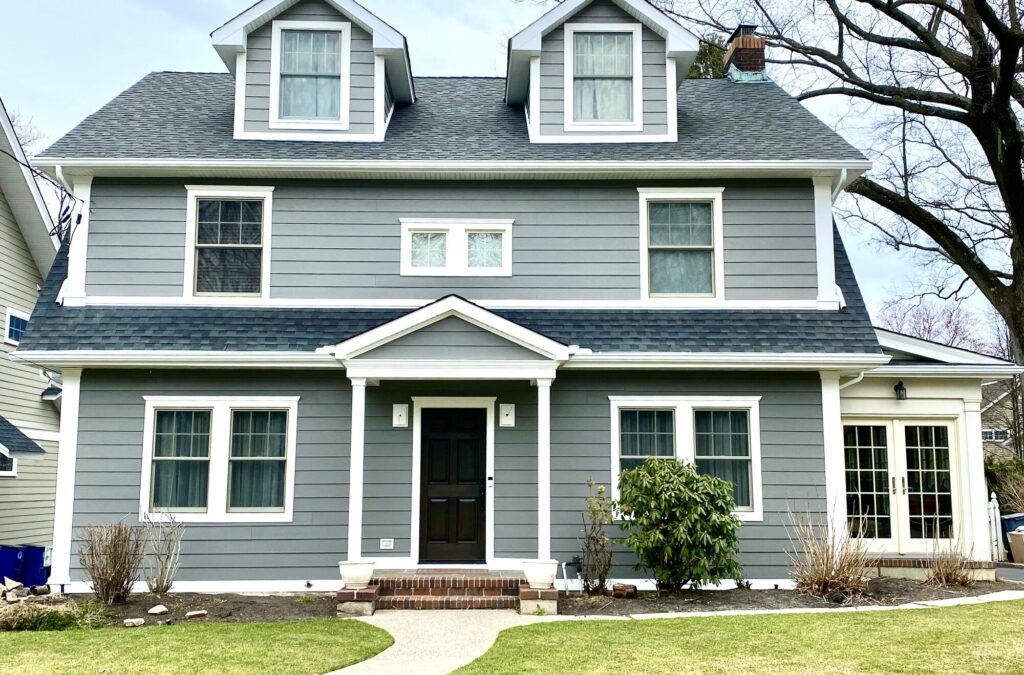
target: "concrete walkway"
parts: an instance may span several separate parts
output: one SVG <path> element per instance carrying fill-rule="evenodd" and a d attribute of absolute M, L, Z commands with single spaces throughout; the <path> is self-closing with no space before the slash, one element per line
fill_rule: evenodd
<path fill-rule="evenodd" d="M 387 631 L 395 638 L 395 644 L 377 656 L 331 675 L 389 674 L 445 675 L 474 660 L 489 650 L 502 630 L 536 623 L 581 620 L 633 620 L 778 614 L 825 613 L 907 610 L 977 604 L 990 602 L 1024 600 L 1024 591 L 1002 591 L 988 595 L 928 601 L 897 606 L 861 605 L 852 607 L 764 610 L 744 610 L 643 614 L 620 617 L 598 616 L 521 616 L 511 610 L 487 610 L 383 611 L 361 620 Z"/>

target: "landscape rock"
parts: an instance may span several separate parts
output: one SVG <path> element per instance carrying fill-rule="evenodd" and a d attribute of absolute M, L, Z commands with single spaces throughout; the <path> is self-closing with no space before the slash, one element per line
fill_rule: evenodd
<path fill-rule="evenodd" d="M 185 618 L 188 620 L 202 618 L 206 617 L 209 613 L 205 610 L 198 610 L 196 611 L 191 611 L 186 613 Z"/>
<path fill-rule="evenodd" d="M 143 626 L 145 623 L 145 618 L 135 618 L 133 619 L 125 619 L 123 622 L 124 627 L 130 628 Z"/>
<path fill-rule="evenodd" d="M 11 591 L 23 587 L 22 583 L 11 579 L 7 577 L 4 577 L 4 587 L 7 591 Z"/>
<path fill-rule="evenodd" d="M 638 590 L 636 586 L 631 584 L 614 584 L 612 588 L 612 596 L 617 599 L 634 599 L 638 597 Z"/>
<path fill-rule="evenodd" d="M 153 607 L 148 610 L 148 614 L 154 616 L 158 616 L 165 615 L 169 613 L 169 611 L 167 607 L 161 604 Z"/>

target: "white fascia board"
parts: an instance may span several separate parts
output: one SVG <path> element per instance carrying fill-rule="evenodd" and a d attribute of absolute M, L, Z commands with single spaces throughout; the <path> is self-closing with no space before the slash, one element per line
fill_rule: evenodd
<path fill-rule="evenodd" d="M 336 357 L 341 360 L 351 359 L 413 332 L 449 317 L 459 318 L 552 360 L 565 361 L 569 358 L 569 351 L 567 346 L 501 317 L 479 306 L 458 297 L 449 296 L 340 343 L 336 347 L 334 351 Z"/>
<path fill-rule="evenodd" d="M 944 345 L 918 338 L 882 329 L 876 327 L 875 332 L 882 347 L 896 350 L 948 364 L 968 364 L 1002 366 L 1013 366 L 1013 364 L 1005 360 L 970 351 Z"/>
<path fill-rule="evenodd" d="M 0 187 L 28 246 L 37 270 L 45 278 L 56 255 L 57 241 L 49 234 L 53 229 L 53 222 L 31 170 L 28 166 L 28 160 L 1 99 L 0 101 L 0 151 L 8 153 L 15 159 L 0 156 Z"/>
<path fill-rule="evenodd" d="M 397 100 L 408 103 L 414 101 L 414 87 L 405 36 L 353 0 L 324 0 L 373 36 L 373 50 L 389 59 L 390 65 L 404 76 L 392 83 L 404 85 L 392 88 Z M 235 72 L 235 55 L 245 50 L 245 42 L 247 35 L 296 4 L 299 0 L 261 0 L 214 31 L 211 36 L 214 47 L 230 70 Z"/>
<path fill-rule="evenodd" d="M 955 378 L 1005 380 L 1020 374 L 1024 373 L 1024 367 L 1009 365 L 938 364 L 933 365 L 883 366 L 864 375 L 869 378 L 913 378 L 918 377 L 933 378 Z"/>
<path fill-rule="evenodd" d="M 594 0 L 565 0 L 514 36 L 509 41 L 509 67 L 507 75 L 506 98 L 508 103 L 523 104 L 527 95 L 526 76 L 529 72 L 528 66 L 530 57 L 540 55 L 544 36 L 563 24 Z M 700 42 L 697 36 L 645 0 L 611 0 L 621 9 L 664 38 L 666 42 L 666 57 L 678 59 L 680 65 L 679 72 L 685 75 L 697 54 Z"/>
<path fill-rule="evenodd" d="M 871 162 L 863 160 L 692 161 L 659 160 L 639 161 L 588 161 L 584 160 L 546 161 L 493 160 L 471 161 L 355 160 L 164 159 L 152 158 L 63 158 L 41 157 L 34 160 L 36 165 L 54 174 L 59 166 L 66 176 L 151 177 L 195 177 L 328 178 L 474 179 L 483 178 L 564 178 L 592 177 L 634 179 L 647 178 L 810 177 L 824 175 L 838 176 L 845 170 L 850 181 L 871 168 Z"/>
<path fill-rule="evenodd" d="M 182 367 L 212 368 L 231 367 L 272 368 L 341 368 L 339 362 L 328 354 L 300 352 L 260 352 L 128 350 L 37 350 L 33 351 L 16 351 L 9 354 L 12 361 L 57 368 L 76 367 L 80 368 L 129 367 L 135 366 L 159 368 Z"/>
<path fill-rule="evenodd" d="M 574 355 L 563 367 L 581 369 L 675 369 L 708 370 L 738 369 L 747 370 L 808 370 L 812 371 L 831 370 L 866 370 L 880 367 L 889 362 L 889 356 L 870 354 L 761 353 L 653 353 L 602 353 Z"/>
<path fill-rule="evenodd" d="M 369 381 L 394 380 L 470 380 L 483 381 L 506 380 L 552 380 L 557 376 L 558 361 L 539 361 L 435 360 L 353 360 L 343 360 L 347 378 L 364 378 Z"/>

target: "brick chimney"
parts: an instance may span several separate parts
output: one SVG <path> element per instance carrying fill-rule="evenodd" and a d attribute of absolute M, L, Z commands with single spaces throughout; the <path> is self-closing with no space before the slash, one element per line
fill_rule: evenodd
<path fill-rule="evenodd" d="M 756 81 L 766 79 L 765 70 L 765 38 L 755 35 L 756 25 L 740 24 L 727 41 L 727 51 L 724 58 L 727 74 L 731 79 L 739 81 Z"/>

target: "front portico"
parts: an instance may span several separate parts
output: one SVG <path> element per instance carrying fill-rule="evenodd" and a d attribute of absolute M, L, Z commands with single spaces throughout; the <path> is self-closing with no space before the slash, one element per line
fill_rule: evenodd
<path fill-rule="evenodd" d="M 551 422 L 550 388 L 559 366 L 569 360 L 570 348 L 458 297 L 450 296 L 337 345 L 329 351 L 343 364 L 352 386 L 348 532 L 348 560 L 374 558 L 379 568 L 406 568 L 427 565 L 479 565 L 497 569 L 517 568 L 523 558 L 551 558 L 550 436 Z"/>

